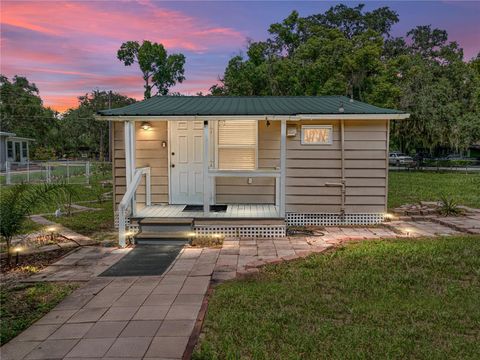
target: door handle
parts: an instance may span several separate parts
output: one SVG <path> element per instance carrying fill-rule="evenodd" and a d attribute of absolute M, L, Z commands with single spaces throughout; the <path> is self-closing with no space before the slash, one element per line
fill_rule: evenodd
<path fill-rule="evenodd" d="M 171 164 L 171 167 L 174 168 L 175 166 L 175 164 Z"/>

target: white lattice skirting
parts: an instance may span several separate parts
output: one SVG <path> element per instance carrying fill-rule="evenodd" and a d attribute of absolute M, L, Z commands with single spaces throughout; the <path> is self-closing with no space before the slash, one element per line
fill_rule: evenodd
<path fill-rule="evenodd" d="M 126 229 L 129 231 L 137 232 L 139 231 L 139 227 L 138 224 L 131 223 L 131 220 L 128 209 L 127 208 L 126 213 L 125 219 Z M 119 221 L 118 211 L 114 211 L 114 226 L 117 230 L 118 229 Z"/>
<path fill-rule="evenodd" d="M 204 225 L 202 226 L 194 226 L 194 231 L 197 236 L 206 236 L 218 234 L 228 237 L 236 237 L 245 238 L 260 237 L 265 238 L 282 237 L 286 236 L 286 225 L 253 225 L 249 226 L 241 225 L 236 226 L 234 225 L 229 226 L 219 225 Z"/>
<path fill-rule="evenodd" d="M 286 213 L 286 219 L 287 225 L 301 226 L 306 225 L 331 226 L 346 225 L 372 225 L 382 223 L 385 219 L 385 213 L 367 213 L 349 214 L 327 213 Z"/>

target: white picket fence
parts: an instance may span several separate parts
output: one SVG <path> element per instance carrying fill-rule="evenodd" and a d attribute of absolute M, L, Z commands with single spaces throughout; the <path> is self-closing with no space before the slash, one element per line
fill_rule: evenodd
<path fill-rule="evenodd" d="M 92 171 L 99 171 L 101 166 L 108 166 L 111 164 L 107 163 L 84 161 L 76 161 L 66 160 L 64 161 L 33 161 L 22 164 L 6 162 L 5 167 L 5 172 L 0 174 L 1 183 L 8 185 L 23 183 L 47 183 L 64 182 L 70 184 L 89 184 L 92 173 Z"/>

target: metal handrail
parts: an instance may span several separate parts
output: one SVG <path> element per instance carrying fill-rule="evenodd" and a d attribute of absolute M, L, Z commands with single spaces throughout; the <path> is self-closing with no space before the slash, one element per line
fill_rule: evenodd
<path fill-rule="evenodd" d="M 132 180 L 127 188 L 127 190 L 124 195 L 118 206 L 119 232 L 119 244 L 122 248 L 126 246 L 126 213 L 129 203 L 131 206 L 131 211 L 134 212 L 134 208 L 133 199 L 137 189 L 141 181 L 143 174 L 146 178 L 146 205 L 149 206 L 151 205 L 151 186 L 150 171 L 150 167 L 145 167 L 143 168 L 139 168 L 135 170 Z"/>

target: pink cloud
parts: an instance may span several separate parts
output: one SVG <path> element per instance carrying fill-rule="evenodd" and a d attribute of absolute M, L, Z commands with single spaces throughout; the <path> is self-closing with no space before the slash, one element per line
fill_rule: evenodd
<path fill-rule="evenodd" d="M 68 37 L 72 35 L 76 38 L 85 36 L 109 38 L 119 43 L 128 40 L 136 40 L 151 39 L 164 44 L 167 48 L 182 49 L 201 52 L 220 44 L 237 47 L 243 42 L 244 35 L 233 29 L 225 27 L 215 27 L 198 19 L 173 10 L 165 9 L 147 1 L 141 2 L 142 7 L 135 9 L 135 15 L 117 6 L 105 6 L 120 4 L 108 2 L 101 3 L 97 2 L 67 2 L 46 1 L 42 2 L 5 2 L 3 6 L 1 23 L 49 35 Z M 125 3 L 127 6 L 132 3 Z"/>
<path fill-rule="evenodd" d="M 212 59 L 211 50 L 234 51 L 243 45 L 245 37 L 241 32 L 178 11 L 165 8 L 161 3 L 156 3 L 146 0 L 137 2 L 101 1 L 72 2 L 64 1 L 3 1 L 2 6 L 0 47 L 2 54 L 1 72 L 7 76 L 20 75 L 25 76 L 39 87 L 41 96 L 46 105 L 61 111 L 77 104 L 77 96 L 97 88 L 114 90 L 139 99 L 143 97 L 143 83 L 137 66 L 126 67 L 116 59 L 116 52 L 122 42 L 129 40 L 141 41 L 146 39 L 164 44 L 170 52 L 187 52 L 187 80 L 172 90 L 190 93 L 207 90 L 217 80 L 217 74 L 199 65 L 202 75 L 191 78 L 189 70 L 192 65 L 192 57 Z"/>

